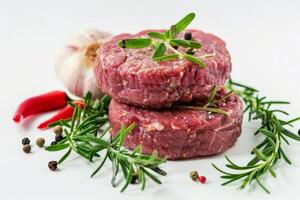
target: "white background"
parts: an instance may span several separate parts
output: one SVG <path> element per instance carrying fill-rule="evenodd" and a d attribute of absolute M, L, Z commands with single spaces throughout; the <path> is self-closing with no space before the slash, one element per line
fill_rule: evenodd
<path fill-rule="evenodd" d="M 112 0 L 106 1 L 44 0 L 8 1 L 0 0 L 0 85 L 1 89 L 0 108 L 0 199 L 103 199 L 260 199 L 297 199 L 300 183 L 300 144 L 293 142 L 287 151 L 294 163 L 291 167 L 282 162 L 276 170 L 278 176 L 275 180 L 268 175 L 264 181 L 272 194 L 267 195 L 256 186 L 242 191 L 236 190 L 236 184 L 224 187 L 220 186 L 219 174 L 211 166 L 212 162 L 220 166 L 225 165 L 224 155 L 185 161 L 169 162 L 162 167 L 168 172 L 167 176 L 162 178 L 163 184 L 159 186 L 149 181 L 146 191 L 142 192 L 135 186 L 129 188 L 125 193 L 121 194 L 118 188 L 112 188 L 110 184 L 110 165 L 105 166 L 104 171 L 92 179 L 88 177 L 96 166 L 75 157 L 67 161 L 57 173 L 49 171 L 47 165 L 49 160 L 57 159 L 60 155 L 43 151 L 34 144 L 32 154 L 26 155 L 22 152 L 21 139 L 26 136 L 32 139 L 42 136 L 53 139 L 53 134 L 49 132 L 40 132 L 34 127 L 48 116 L 34 117 L 20 125 L 14 124 L 11 119 L 14 110 L 20 101 L 27 97 L 55 89 L 63 89 L 53 73 L 53 58 L 56 52 L 69 36 L 79 33 L 87 28 L 97 28 L 113 32 L 115 34 L 123 32 L 134 32 L 147 28 L 164 28 L 175 22 L 186 14 L 192 11 L 197 12 L 197 17 L 191 26 L 217 35 L 226 41 L 232 56 L 233 66 L 232 76 L 234 80 L 249 84 L 260 89 L 261 94 L 271 98 L 288 100 L 293 103 L 285 108 L 294 116 L 300 115 L 300 94 L 299 90 L 300 76 L 300 1 L 294 0 L 270 1 L 253 0 L 249 1 L 233 0 L 220 1 L 214 0 L 181 0 L 121 1 Z M 245 122 L 242 135 L 235 146 L 225 153 L 239 162 L 247 161 L 251 149 L 259 140 L 251 135 L 257 124 Z M 207 184 L 198 184 L 191 181 L 188 173 L 195 169 L 208 178 Z M 300 127 L 298 123 L 294 130 Z"/>

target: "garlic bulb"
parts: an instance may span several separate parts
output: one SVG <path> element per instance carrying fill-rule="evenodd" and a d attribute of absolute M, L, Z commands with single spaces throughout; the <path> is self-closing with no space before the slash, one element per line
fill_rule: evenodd
<path fill-rule="evenodd" d="M 59 54 L 56 60 L 55 66 L 55 70 L 58 77 L 62 82 L 71 94 L 77 97 L 83 97 L 88 91 L 92 92 L 94 98 L 98 98 L 103 95 L 99 87 L 97 86 L 94 74 L 93 66 L 99 47 L 105 42 L 111 38 L 111 34 L 109 33 L 96 30 L 87 30 L 84 34 L 76 36 L 69 41 L 63 48 Z"/>

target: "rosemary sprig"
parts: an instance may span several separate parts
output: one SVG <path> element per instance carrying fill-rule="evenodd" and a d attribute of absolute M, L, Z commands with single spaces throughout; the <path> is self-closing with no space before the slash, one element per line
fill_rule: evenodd
<path fill-rule="evenodd" d="M 109 98 L 107 95 L 100 100 L 91 101 L 91 93 L 88 93 L 85 98 L 85 107 L 83 110 L 78 106 L 75 107 L 72 119 L 70 120 L 62 120 L 52 125 L 60 124 L 63 128 L 65 138 L 57 144 L 49 146 L 45 149 L 48 151 L 57 151 L 66 150 L 65 154 L 59 159 L 58 164 L 62 164 L 73 151 L 87 160 L 93 162 L 95 157 L 100 157 L 100 152 L 105 152 L 105 154 L 97 169 L 92 173 L 91 177 L 97 174 L 107 161 L 111 161 L 113 174 L 111 182 L 114 187 L 118 185 L 116 180 L 119 173 L 121 170 L 125 180 L 125 184 L 120 191 L 124 191 L 129 185 L 137 180 L 143 185 L 141 187 L 143 191 L 145 189 L 147 177 L 159 184 L 161 183 L 152 172 L 156 172 L 161 175 L 165 175 L 162 170 L 158 168 L 159 165 L 165 162 L 165 159 L 159 158 L 155 152 L 151 155 L 145 155 L 141 153 L 141 147 L 139 146 L 132 151 L 129 150 L 123 147 L 123 143 L 126 136 L 135 127 L 134 123 L 127 127 L 122 126 L 116 136 L 105 139 L 110 127 L 109 127 L 104 130 L 99 129 L 108 121 L 107 116 Z"/>
<path fill-rule="evenodd" d="M 226 94 L 220 98 L 217 98 L 216 96 L 218 89 L 219 88 L 215 85 L 214 85 L 211 90 L 207 100 L 206 104 L 202 106 L 188 106 L 182 105 L 174 106 L 178 108 L 189 109 L 193 109 L 200 110 L 212 113 L 216 113 L 226 115 L 227 117 L 228 113 L 227 112 L 223 110 L 218 107 L 218 103 L 225 101 L 233 92 L 232 91 Z"/>
<path fill-rule="evenodd" d="M 163 33 L 157 32 L 147 32 L 148 38 L 134 38 L 121 40 L 118 45 L 122 48 L 127 48 L 138 49 L 147 47 L 152 46 L 154 50 L 153 52 L 152 59 L 158 62 L 163 61 L 167 61 L 176 59 L 180 58 L 181 59 L 187 60 L 196 64 L 201 68 L 205 68 L 205 63 L 199 58 L 192 55 L 195 49 L 201 48 L 201 44 L 199 42 L 192 40 L 181 39 L 177 38 L 178 34 L 185 30 L 188 25 L 192 22 L 195 17 L 195 13 L 190 13 L 187 15 L 177 23 L 171 26 L 168 30 Z M 214 55 L 208 54 L 203 56 L 200 58 L 205 58 Z M 184 50 L 177 48 L 178 46 L 182 47 Z M 167 54 L 168 50 L 172 52 Z"/>
<path fill-rule="evenodd" d="M 254 120 L 261 120 L 261 125 L 254 134 L 259 134 L 265 137 L 264 138 L 261 143 L 254 147 L 251 153 L 255 156 L 245 165 L 237 165 L 226 156 L 225 157 L 228 162 L 225 166 L 228 168 L 238 172 L 234 173 L 228 172 L 222 170 L 213 164 L 214 168 L 223 174 L 225 174 L 220 177 L 226 180 L 222 185 L 226 185 L 235 181 L 241 180 L 242 182 L 239 188 L 242 189 L 249 185 L 254 181 L 266 192 L 270 193 L 261 180 L 262 176 L 269 172 L 274 177 L 276 177 L 274 167 L 282 157 L 288 164 L 292 164 L 290 160 L 283 149 L 282 141 L 289 145 L 288 138 L 300 141 L 300 137 L 287 129 L 287 126 L 291 126 L 296 121 L 300 120 L 300 117 L 295 118 L 287 121 L 279 118 L 278 113 L 289 115 L 285 110 L 271 108 L 275 105 L 289 104 L 285 101 L 272 101 L 266 100 L 266 97 L 260 97 L 257 90 L 253 88 L 230 80 L 226 87 L 241 97 L 246 105 L 244 112 L 248 112 L 248 117 L 249 121 Z"/>

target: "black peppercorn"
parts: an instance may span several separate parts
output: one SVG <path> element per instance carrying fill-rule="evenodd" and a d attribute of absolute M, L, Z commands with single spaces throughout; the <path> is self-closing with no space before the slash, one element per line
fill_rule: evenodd
<path fill-rule="evenodd" d="M 178 49 L 178 45 L 173 45 L 171 46 L 175 49 Z"/>
<path fill-rule="evenodd" d="M 60 135 L 56 135 L 55 137 L 55 141 L 58 142 L 62 140 L 63 138 L 63 136 L 59 134 Z"/>
<path fill-rule="evenodd" d="M 52 141 L 51 144 L 52 145 L 56 145 L 58 143 L 56 141 Z"/>
<path fill-rule="evenodd" d="M 123 40 L 121 42 L 121 48 L 126 48 L 126 42 L 127 41 Z"/>
<path fill-rule="evenodd" d="M 30 144 L 30 139 L 27 137 L 26 137 L 22 139 L 22 143 L 23 145 Z"/>
<path fill-rule="evenodd" d="M 298 135 L 300 136 L 300 128 L 298 131 Z"/>
<path fill-rule="evenodd" d="M 48 166 L 51 171 L 55 171 L 57 168 L 57 161 L 50 161 L 48 164 Z"/>
<path fill-rule="evenodd" d="M 192 38 L 192 34 L 190 32 L 186 32 L 184 35 L 184 39 L 187 40 L 191 40 Z"/>

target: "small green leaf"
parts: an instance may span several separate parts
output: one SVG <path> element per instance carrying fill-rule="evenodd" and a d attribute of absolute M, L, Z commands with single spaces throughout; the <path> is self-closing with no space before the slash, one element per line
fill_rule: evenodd
<path fill-rule="evenodd" d="M 200 110 L 208 112 L 216 113 L 221 114 L 228 116 L 228 113 L 225 111 L 221 109 L 209 107 L 192 106 L 191 106 L 176 106 L 177 108 L 190 109 Z"/>
<path fill-rule="evenodd" d="M 52 128 L 58 125 L 62 126 L 71 127 L 70 124 L 66 123 L 72 119 L 67 119 L 69 120 L 60 120 L 49 124 L 48 127 L 51 128 Z"/>
<path fill-rule="evenodd" d="M 171 41 L 170 39 L 170 43 L 173 45 L 176 45 L 181 46 L 185 48 L 191 47 L 191 43 L 189 41 L 185 40 L 176 39 L 172 39 Z"/>
<path fill-rule="evenodd" d="M 244 85 L 244 84 L 239 83 L 235 82 L 230 79 L 229 82 L 229 84 L 243 88 L 244 88 L 251 91 L 256 92 L 258 92 L 258 90 L 252 87 Z"/>
<path fill-rule="evenodd" d="M 275 178 L 276 178 L 276 174 L 274 170 L 270 167 L 269 170 L 270 174 Z"/>
<path fill-rule="evenodd" d="M 203 110 L 209 112 L 221 114 L 228 116 L 228 113 L 225 111 L 221 109 L 215 108 L 210 108 L 208 107 L 204 108 L 204 107 L 200 110 Z"/>
<path fill-rule="evenodd" d="M 177 39 L 172 39 L 171 41 L 170 39 L 170 43 L 173 45 L 176 45 L 181 46 L 185 48 L 190 48 L 194 49 L 202 47 L 201 46 L 201 44 L 196 41 L 185 40 Z"/>
<path fill-rule="evenodd" d="M 101 163 L 91 175 L 90 177 L 92 177 L 96 174 L 98 173 L 98 172 L 102 167 L 106 161 L 106 160 L 108 156 L 108 152 L 106 152 L 106 154 L 104 158 Z"/>
<path fill-rule="evenodd" d="M 265 192 L 269 194 L 270 193 L 268 189 L 261 183 L 258 177 L 256 177 L 256 180 L 258 184 Z"/>
<path fill-rule="evenodd" d="M 207 101 L 208 103 L 208 104 L 212 102 L 213 98 L 214 99 L 218 89 L 217 85 L 213 85 L 213 88 L 212 88 Z"/>
<path fill-rule="evenodd" d="M 149 46 L 152 42 L 152 40 L 148 38 L 137 38 L 135 39 L 128 39 L 122 40 L 118 43 L 119 47 L 124 48 L 129 48 L 134 49 L 145 48 Z"/>
<path fill-rule="evenodd" d="M 194 49 L 201 48 L 202 45 L 198 42 L 196 41 L 189 40 L 190 44 L 190 47 Z"/>
<path fill-rule="evenodd" d="M 194 63 L 196 64 L 201 68 L 205 68 L 205 63 L 196 57 L 195 57 L 191 55 L 185 54 L 183 57 L 184 59 Z"/>
<path fill-rule="evenodd" d="M 146 34 L 150 37 L 163 40 L 166 40 L 166 36 L 165 35 L 158 32 L 149 32 Z"/>
<path fill-rule="evenodd" d="M 262 152 L 255 148 L 253 148 L 253 151 L 257 157 L 261 160 L 265 161 L 267 158 L 267 156 L 262 153 Z"/>
<path fill-rule="evenodd" d="M 92 97 L 92 93 L 88 91 L 85 96 L 84 101 L 85 101 L 85 105 L 90 105 L 90 102 Z"/>
<path fill-rule="evenodd" d="M 108 147 L 109 145 L 110 144 L 106 141 L 93 136 L 78 136 L 80 137 L 76 137 L 75 140 L 80 141 L 87 142 L 91 142 L 99 145 L 104 147 Z"/>
<path fill-rule="evenodd" d="M 122 193 L 128 186 L 131 181 L 133 174 L 133 166 L 131 163 L 130 165 L 127 176 L 126 177 L 125 176 L 126 180 L 125 184 L 121 190 Z"/>
<path fill-rule="evenodd" d="M 161 184 L 161 181 L 158 179 L 152 174 L 145 169 L 146 168 L 141 167 L 141 170 L 150 178 L 155 182 L 159 184 Z"/>
<path fill-rule="evenodd" d="M 264 101 L 266 102 L 261 102 L 262 105 L 266 104 L 270 105 L 275 104 L 290 104 L 290 102 L 286 101 Z"/>
<path fill-rule="evenodd" d="M 195 17 L 195 13 L 190 13 L 187 15 L 181 20 L 176 24 L 176 29 L 178 33 L 179 33 L 184 30 L 185 30 L 186 27 L 192 22 Z"/>
<path fill-rule="evenodd" d="M 166 51 L 166 47 L 164 43 L 160 43 L 153 54 L 152 58 L 155 58 L 163 56 Z"/>
<path fill-rule="evenodd" d="M 140 169 L 139 172 L 139 177 L 141 184 L 142 182 L 141 190 L 143 191 L 144 190 L 146 185 L 146 180 L 145 175 Z"/>
<path fill-rule="evenodd" d="M 149 168 L 158 174 L 164 176 L 168 175 L 167 174 L 167 172 L 163 170 L 158 167 L 153 167 L 155 168 Z"/>
<path fill-rule="evenodd" d="M 295 118 L 286 122 L 285 124 L 291 124 L 295 122 L 300 120 L 300 117 L 296 117 L 298 118 Z"/>
<path fill-rule="evenodd" d="M 284 129 L 283 128 L 282 133 L 288 137 L 298 141 L 300 141 L 300 136 L 297 135 L 286 129 Z"/>
<path fill-rule="evenodd" d="M 260 132 L 268 137 L 274 138 L 275 137 L 274 133 L 266 129 L 260 129 L 259 132 Z"/>
<path fill-rule="evenodd" d="M 286 162 L 291 165 L 292 163 L 288 157 L 282 149 L 280 146 L 279 151 Z"/>
<path fill-rule="evenodd" d="M 65 149 L 71 145 L 69 144 L 57 144 L 55 145 L 51 145 L 45 148 L 45 150 L 50 151 L 59 151 Z"/>
<path fill-rule="evenodd" d="M 178 33 L 176 29 L 176 26 L 174 25 L 173 24 L 170 28 L 170 33 L 169 38 L 172 39 L 176 37 Z"/>
<path fill-rule="evenodd" d="M 70 154 L 72 150 L 71 146 L 68 151 L 59 159 L 58 164 L 61 164 Z"/>
<path fill-rule="evenodd" d="M 176 54 L 171 54 L 167 55 L 159 57 L 153 58 L 154 61 L 167 61 L 174 60 L 178 58 L 178 55 Z"/>

